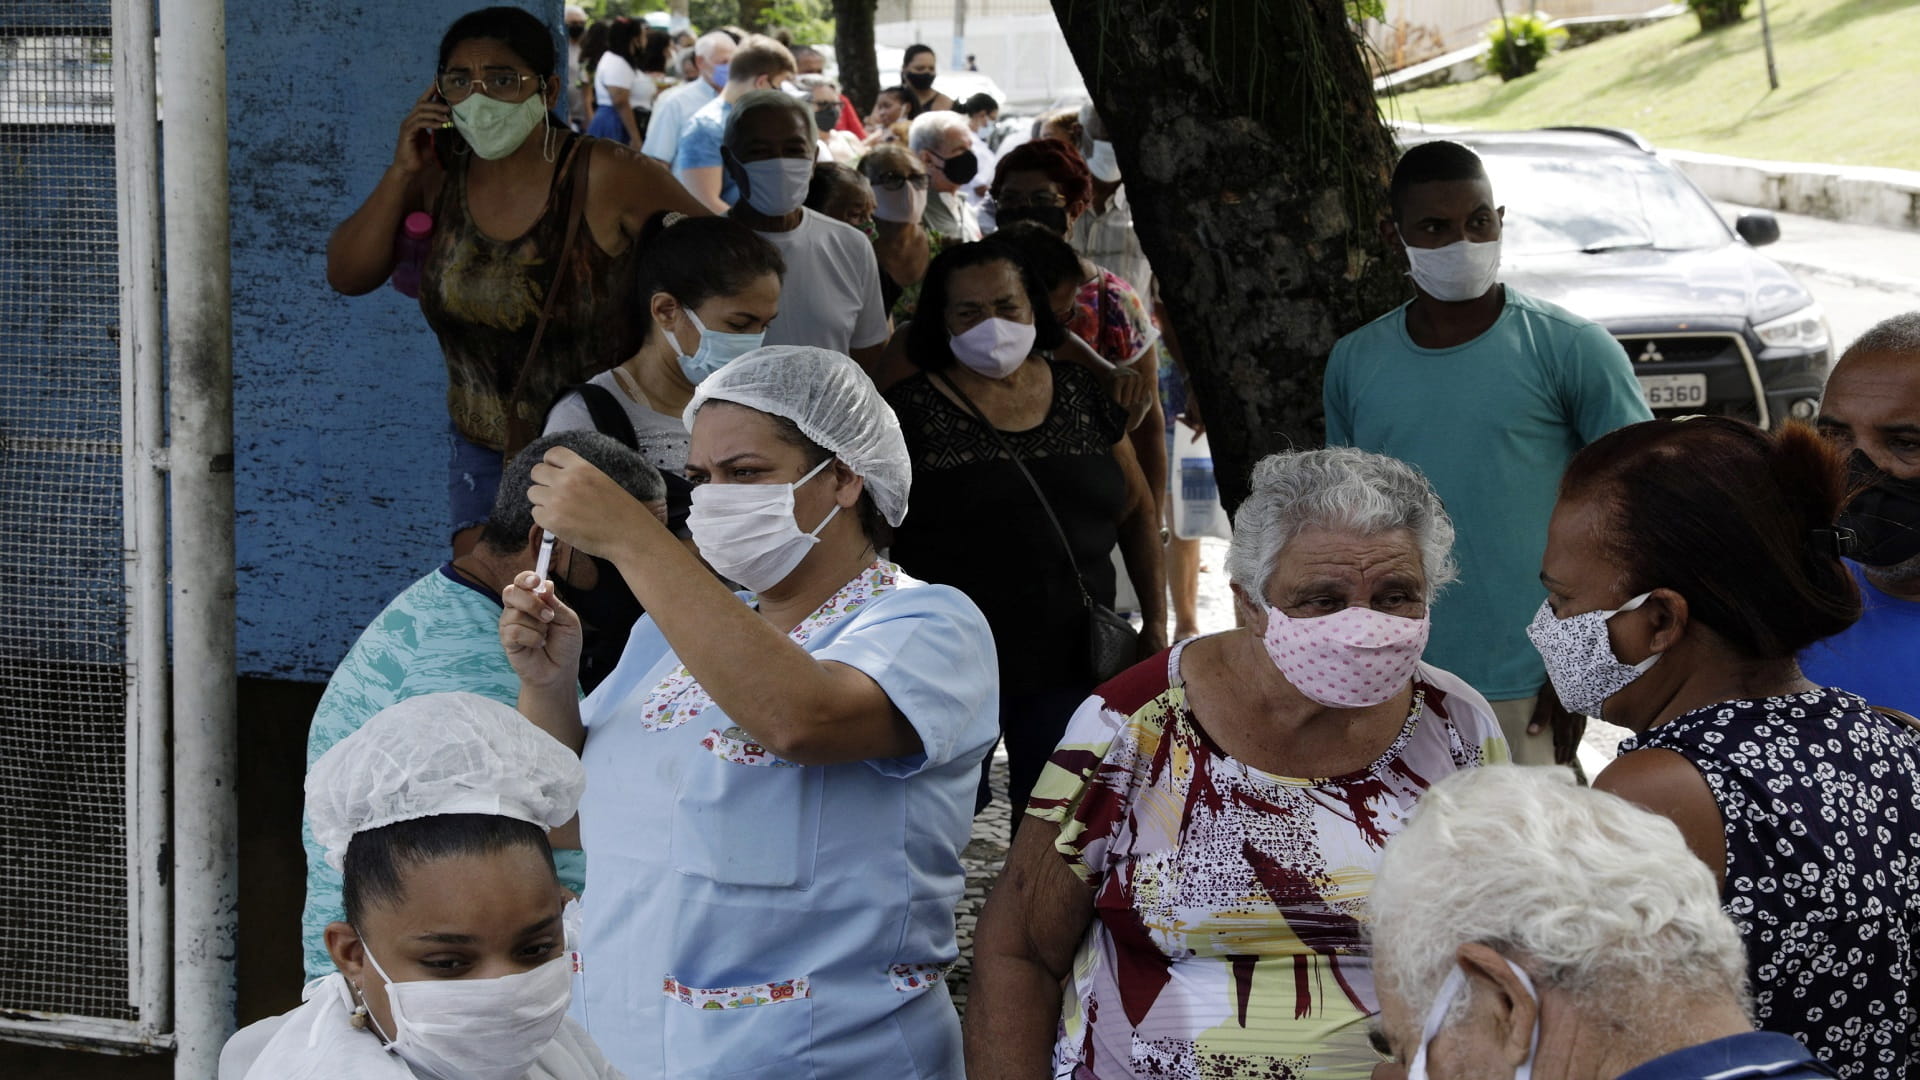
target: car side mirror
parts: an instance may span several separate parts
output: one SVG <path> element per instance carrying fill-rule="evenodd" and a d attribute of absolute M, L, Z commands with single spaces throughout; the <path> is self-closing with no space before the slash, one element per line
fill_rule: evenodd
<path fill-rule="evenodd" d="M 1740 214 L 1736 221 L 1735 230 L 1751 247 L 1759 247 L 1771 244 L 1779 240 L 1781 234 L 1777 218 L 1773 213 L 1765 211 L 1753 211 Z"/>

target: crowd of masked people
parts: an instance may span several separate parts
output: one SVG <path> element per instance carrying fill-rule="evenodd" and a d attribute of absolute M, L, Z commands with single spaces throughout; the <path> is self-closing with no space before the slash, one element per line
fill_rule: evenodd
<path fill-rule="evenodd" d="M 1339 340 L 1325 374 L 1327 444 L 1258 461 L 1225 556 L 1236 628 L 1200 636 L 1188 601 L 1168 638 L 1165 484 L 1181 353 L 1154 297 L 1111 143 L 1091 109 L 1045 115 L 1022 140 L 985 145 L 996 108 L 940 96 L 930 49 L 910 49 L 901 81 L 863 121 L 804 48 L 724 30 L 676 43 L 627 21 L 579 27 L 577 59 L 521 9 L 487 8 L 456 20 L 439 45 L 435 86 L 406 112 L 390 166 L 328 245 L 328 283 L 347 295 L 383 287 L 409 215 L 430 214 L 418 298 L 447 366 L 451 558 L 398 594 L 341 660 L 311 724 L 304 831 L 308 862 L 303 1005 L 233 1037 L 221 1079 L 944 1078 L 1244 1077 L 1637 1080 L 1919 1076 L 1920 602 L 1920 312 L 1883 322 L 1839 358 L 1815 429 L 1650 415 L 1622 348 L 1595 324 L 1500 283 L 1501 205 L 1475 155 L 1447 141 L 1410 149 L 1392 174 L 1389 258 L 1406 260 L 1414 298 Z M 1017 831 L 976 933 L 965 1028 L 946 989 L 973 819 L 1009 812 Z M 1589 787 L 1566 768 L 1588 716 L 1632 733 Z M 1005 743 L 1009 806 L 991 808 L 985 763 Z M 576 84 L 593 92 L 576 125 L 556 110 Z"/>

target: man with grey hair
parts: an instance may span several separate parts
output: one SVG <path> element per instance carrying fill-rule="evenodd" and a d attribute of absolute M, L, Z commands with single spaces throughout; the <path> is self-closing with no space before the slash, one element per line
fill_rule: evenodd
<path fill-rule="evenodd" d="M 738 101 L 750 92 L 775 88 L 794 76 L 794 59 L 785 46 L 770 37 L 756 34 L 744 39 L 729 65 L 727 82 L 719 96 L 696 111 L 683 125 L 673 164 L 674 175 L 688 191 L 717 213 L 724 213 L 739 197 L 739 192 L 723 166 L 721 148 L 727 121 Z"/>
<path fill-rule="evenodd" d="M 1873 704 L 1920 715 L 1920 311 L 1893 317 L 1874 327 L 1850 346 L 1829 377 L 1817 425 L 1821 434 L 1847 455 L 1855 494 L 1839 524 L 1856 534 L 1854 551 L 1847 562 L 1863 597 L 1863 615 L 1851 628 L 1802 652 L 1801 670 L 1810 681 L 1858 693 Z"/>
<path fill-rule="evenodd" d="M 370 623 L 331 675 L 308 729 L 308 765 L 387 706 L 420 695 L 463 690 L 514 705 L 521 685 L 498 640 L 503 591 L 517 574 L 535 569 L 543 533 L 533 521 L 530 472 L 550 448 L 564 447 L 580 454 L 665 521 L 666 489 L 661 475 L 634 451 L 597 432 L 571 431 L 538 438 L 507 463 L 480 541 L 470 553 L 452 559 L 403 590 Z M 307 977 L 316 978 L 335 970 L 324 941 L 325 927 L 342 918 L 339 875 L 303 826 L 308 868 L 303 934 Z M 559 593 L 582 614 L 618 612 L 625 587 L 610 563 L 595 561 L 561 541 L 555 543 L 547 570 Z M 578 892 L 584 883 L 581 852 L 561 850 L 554 853 L 562 880 Z M 639 611 L 635 608 L 618 631 L 621 643 Z"/>
<path fill-rule="evenodd" d="M 730 64 L 739 39 L 727 30 L 714 30 L 700 37 L 692 47 L 698 70 L 698 77 L 663 92 L 656 98 L 641 152 L 671 168 L 675 160 L 682 128 L 691 116 L 715 98 L 728 81 Z"/>
<path fill-rule="evenodd" d="M 1746 1008 L 1746 963 L 1737 929 L 1720 907 L 1718 883 L 1672 822 L 1613 795 L 1577 786 L 1568 770 L 1496 766 L 1454 774 L 1432 785 L 1407 825 L 1389 842 L 1371 892 L 1373 973 L 1381 1005 L 1377 1025 L 1400 1065 L 1380 1065 L 1374 1079 L 1469 1080 L 1509 1076 L 1548 1076 L 1570 1080 L 1732 1080 L 1831 1077 L 1792 1035 L 1754 1031 Z"/>
<path fill-rule="evenodd" d="M 849 355 L 869 373 L 875 370 L 890 335 L 890 324 L 881 296 L 878 260 L 863 231 L 804 206 L 817 154 L 817 133 L 810 105 L 780 90 L 757 90 L 742 96 L 731 112 L 723 135 L 722 162 L 741 195 L 728 214 L 751 228 L 779 250 L 787 268 L 781 294 L 779 315 L 767 328 L 763 344 L 821 347 Z"/>
<path fill-rule="evenodd" d="M 922 218 L 924 227 L 952 242 L 973 242 L 982 238 L 978 220 L 960 192 L 978 173 L 978 160 L 972 149 L 973 135 L 966 116 L 957 112 L 941 110 L 922 113 L 911 122 L 908 139 L 909 149 L 919 157 L 926 168 L 929 181 L 929 196 Z"/>

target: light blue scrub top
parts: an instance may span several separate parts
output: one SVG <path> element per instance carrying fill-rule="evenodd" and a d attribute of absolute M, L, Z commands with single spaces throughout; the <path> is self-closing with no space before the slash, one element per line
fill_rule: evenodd
<path fill-rule="evenodd" d="M 590 852 L 583 938 L 584 971 L 573 1012 L 627 1078 L 936 1078 L 962 1080 L 959 1021 L 938 970 L 958 958 L 953 915 L 965 885 L 960 853 L 968 841 L 980 763 L 997 735 L 998 676 L 991 630 L 974 604 L 954 588 L 921 583 L 895 571 L 897 585 L 814 631 L 803 647 L 816 658 L 847 664 L 875 680 L 925 743 L 921 756 L 818 767 L 795 767 L 767 755 L 713 705 L 675 727 L 642 722 L 650 692 L 681 665 L 650 617 L 636 624 L 620 664 L 583 704 L 587 789 L 581 807 L 582 845 Z"/>

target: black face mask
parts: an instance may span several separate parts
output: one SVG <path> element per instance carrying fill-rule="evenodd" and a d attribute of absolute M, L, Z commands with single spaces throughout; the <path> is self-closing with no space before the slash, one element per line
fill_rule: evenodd
<path fill-rule="evenodd" d="M 925 91 L 931 89 L 935 79 L 935 73 L 929 72 L 903 72 L 902 77 L 906 84 L 919 91 Z"/>
<path fill-rule="evenodd" d="M 941 167 L 943 173 L 948 180 L 957 185 L 963 185 L 974 179 L 978 172 L 978 160 L 972 151 L 968 150 L 948 158 Z"/>
<path fill-rule="evenodd" d="M 582 37 L 585 31 L 585 26 L 568 24 L 567 29 L 567 37 L 571 40 L 577 41 Z"/>
<path fill-rule="evenodd" d="M 1875 568 L 1896 566 L 1920 555 L 1920 479 L 1898 479 L 1879 468 L 1864 452 L 1856 450 L 1849 457 L 1849 478 L 1852 486 L 1860 491 L 1842 512 L 1838 525 L 1857 534 L 1858 546 L 1853 557 L 1862 564 Z"/>
<path fill-rule="evenodd" d="M 554 582 L 557 596 L 578 614 L 591 630 L 600 635 L 617 635 L 624 637 L 644 611 L 613 563 L 598 557 L 591 557 L 597 572 L 596 586 L 585 589 L 561 578 Z"/>
<path fill-rule="evenodd" d="M 995 220 L 998 227 L 1004 227 L 1021 221 L 1032 222 L 1063 238 L 1069 229 L 1065 207 L 1060 206 L 1028 205 L 1019 207 L 1003 209 L 997 212 Z"/>
<path fill-rule="evenodd" d="M 840 111 L 838 103 L 823 105 L 816 108 L 815 113 L 816 124 L 820 132 L 824 133 L 834 129 L 838 122 Z"/>

